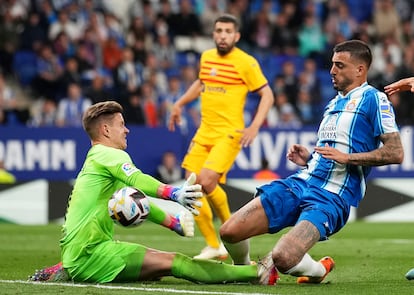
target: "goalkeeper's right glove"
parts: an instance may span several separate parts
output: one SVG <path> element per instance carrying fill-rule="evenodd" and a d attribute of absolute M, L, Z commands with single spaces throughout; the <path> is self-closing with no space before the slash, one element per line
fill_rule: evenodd
<path fill-rule="evenodd" d="M 200 184 L 194 184 L 196 180 L 196 175 L 192 172 L 182 186 L 178 187 L 174 187 L 169 185 L 166 185 L 162 195 L 163 198 L 169 199 L 176 202 L 180 204 L 190 211 L 193 215 L 199 215 L 199 211 L 194 207 L 201 207 L 202 203 L 197 199 L 203 197 L 202 188 Z"/>

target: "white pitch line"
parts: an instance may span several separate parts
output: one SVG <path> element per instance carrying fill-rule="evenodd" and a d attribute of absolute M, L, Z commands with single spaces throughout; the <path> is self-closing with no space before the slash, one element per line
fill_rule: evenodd
<path fill-rule="evenodd" d="M 123 290 L 143 291 L 152 292 L 164 292 L 184 294 L 196 294 L 219 295 L 224 295 L 222 294 L 231 295 L 247 295 L 245 294 L 254 295 L 268 295 L 268 293 L 247 293 L 215 291 L 205 291 L 185 290 L 175 289 L 157 288 L 135 287 L 121 286 L 101 285 L 70 283 L 47 282 L 47 283 L 42 282 L 38 282 L 18 280 L 0 280 L 0 283 L 11 283 L 16 284 L 14 283 L 37 285 L 41 285 L 45 286 L 50 285 L 56 286 L 75 287 L 80 288 L 91 287 L 100 289 Z M 273 293 L 271 294 L 278 295 Z"/>

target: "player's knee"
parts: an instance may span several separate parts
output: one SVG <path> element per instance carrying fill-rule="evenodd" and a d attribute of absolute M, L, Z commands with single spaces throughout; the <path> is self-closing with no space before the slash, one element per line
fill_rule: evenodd
<path fill-rule="evenodd" d="M 233 226 L 232 222 L 226 221 L 220 228 L 220 237 L 222 241 L 230 243 L 236 243 L 240 241 L 241 240 L 238 236 L 237 234 L 238 232 L 236 227 L 234 226 Z"/>
<path fill-rule="evenodd" d="M 202 186 L 203 191 L 208 194 L 212 192 L 216 187 L 218 183 L 220 177 L 216 172 L 206 169 L 205 169 L 200 172 L 198 179 L 198 183 Z"/>
<path fill-rule="evenodd" d="M 199 184 L 201 185 L 203 190 L 206 194 L 210 194 L 213 191 L 217 184 L 218 183 L 211 179 L 209 179 L 203 178 L 199 180 Z"/>

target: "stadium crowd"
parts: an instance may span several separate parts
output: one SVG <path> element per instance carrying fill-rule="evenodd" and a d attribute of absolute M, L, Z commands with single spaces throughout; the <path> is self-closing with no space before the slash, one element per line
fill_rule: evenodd
<path fill-rule="evenodd" d="M 414 75 L 414 3 L 409 0 L 252 0 L 144 0 L 140 1 L 130 0 L 2 0 L 0 6 L 0 125 L 53 126 L 80 126 L 82 113 L 87 107 L 96 102 L 115 99 L 124 106 L 126 123 L 154 127 L 167 125 L 170 108 L 196 78 L 198 73 L 198 57 L 202 50 L 215 45 L 211 43 L 212 21 L 219 15 L 227 11 L 241 20 L 241 39 L 237 45 L 257 58 L 275 94 L 275 102 L 264 125 L 268 127 L 299 127 L 305 124 L 315 124 L 324 104 L 334 95 L 329 72 L 332 47 L 341 41 L 354 38 L 368 42 L 373 52 L 373 63 L 369 76 L 369 83 L 381 90 L 385 85 L 402 78 Z M 406 97 L 410 92 L 391 94 L 390 99 L 396 109 L 398 124 L 414 124 L 414 100 Z M 199 106 L 196 102 L 187 106 L 182 132 L 197 126 L 199 122 Z M 246 122 L 253 117 L 258 101 L 256 95 L 249 95 L 245 115 Z"/>

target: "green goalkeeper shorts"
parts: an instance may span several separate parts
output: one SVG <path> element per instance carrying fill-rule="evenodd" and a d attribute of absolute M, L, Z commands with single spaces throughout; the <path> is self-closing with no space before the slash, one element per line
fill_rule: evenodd
<path fill-rule="evenodd" d="M 63 255 L 63 263 L 64 267 L 69 273 L 73 281 L 80 282 L 86 282 L 101 283 L 114 282 L 137 281 L 140 274 L 144 258 L 147 248 L 141 245 L 132 243 L 116 241 L 106 241 L 88 251 L 84 251 L 88 254 L 70 260 L 69 250 L 66 246 Z"/>

